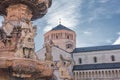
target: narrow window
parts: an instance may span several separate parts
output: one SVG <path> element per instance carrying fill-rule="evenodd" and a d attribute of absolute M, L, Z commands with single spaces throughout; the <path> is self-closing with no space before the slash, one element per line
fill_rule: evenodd
<path fill-rule="evenodd" d="M 56 34 L 56 39 L 58 39 L 59 38 L 59 34 L 57 32 Z"/>
<path fill-rule="evenodd" d="M 69 36 L 67 36 L 67 39 L 69 39 Z"/>
<path fill-rule="evenodd" d="M 83 59 L 79 58 L 79 64 L 82 64 L 82 60 Z"/>
<path fill-rule="evenodd" d="M 96 57 L 92 58 L 94 59 L 94 63 L 97 63 L 97 58 Z"/>
<path fill-rule="evenodd" d="M 112 55 L 111 58 L 112 61 L 115 61 L 115 56 Z"/>
<path fill-rule="evenodd" d="M 56 36 L 56 39 L 58 39 L 58 36 Z"/>

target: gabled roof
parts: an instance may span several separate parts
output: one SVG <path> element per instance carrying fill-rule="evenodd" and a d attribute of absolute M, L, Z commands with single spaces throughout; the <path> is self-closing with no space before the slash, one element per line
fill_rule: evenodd
<path fill-rule="evenodd" d="M 93 64 L 79 65 L 75 65 L 73 68 L 73 70 L 92 70 L 105 69 L 120 69 L 120 63 L 104 63 L 100 64 Z"/>
<path fill-rule="evenodd" d="M 101 51 L 110 50 L 115 50 L 120 49 L 120 45 L 108 45 L 104 46 L 101 46 L 89 47 L 77 48 L 76 47 L 72 53 L 87 52 L 97 51 Z"/>
<path fill-rule="evenodd" d="M 59 26 L 54 27 L 51 31 L 56 30 L 63 30 L 74 31 L 70 29 L 61 24 L 57 25 Z"/>

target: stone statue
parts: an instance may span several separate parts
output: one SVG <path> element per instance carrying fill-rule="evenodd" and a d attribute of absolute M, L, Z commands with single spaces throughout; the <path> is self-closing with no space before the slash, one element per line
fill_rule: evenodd
<path fill-rule="evenodd" d="M 52 43 L 46 43 L 45 45 L 46 51 L 45 56 L 45 60 L 52 61 L 53 61 L 53 58 L 51 52 L 52 54 L 52 48 L 51 50 L 52 46 L 50 44 Z"/>
<path fill-rule="evenodd" d="M 73 80 L 73 75 L 71 75 L 72 68 L 70 72 L 69 66 L 72 65 L 72 60 L 70 59 L 66 59 L 62 57 L 64 56 L 60 55 L 60 60 L 57 64 L 57 66 L 59 69 L 59 75 L 61 79 Z"/>

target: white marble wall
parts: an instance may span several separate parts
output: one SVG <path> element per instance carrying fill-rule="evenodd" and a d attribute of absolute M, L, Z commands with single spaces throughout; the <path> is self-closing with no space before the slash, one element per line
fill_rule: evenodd
<path fill-rule="evenodd" d="M 120 62 L 120 50 L 108 50 L 106 51 L 99 51 L 87 52 L 73 53 L 73 58 L 75 62 L 76 65 L 89 64 L 94 64 L 103 63 L 107 63 Z M 111 58 L 112 54 L 115 58 L 115 61 L 112 61 Z M 95 57 L 97 57 L 97 63 L 95 63 L 93 59 Z M 83 59 L 82 60 L 82 64 L 79 63 L 79 58 Z"/>

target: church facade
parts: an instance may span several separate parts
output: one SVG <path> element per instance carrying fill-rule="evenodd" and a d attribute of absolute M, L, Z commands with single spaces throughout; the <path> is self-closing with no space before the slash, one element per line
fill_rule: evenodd
<path fill-rule="evenodd" d="M 120 45 L 111 45 L 107 46 L 103 46 L 91 47 L 81 48 L 77 48 L 73 51 L 72 55 L 73 53 L 73 58 L 75 62 L 75 64 L 73 70 L 75 76 L 75 80 L 120 80 Z"/>
<path fill-rule="evenodd" d="M 52 51 L 53 60 L 56 64 L 59 60 L 60 62 L 60 58 L 61 54 L 65 59 L 72 59 L 74 63 L 75 64 L 71 64 L 67 69 L 70 76 L 73 76 L 74 80 L 120 80 L 120 45 L 110 45 L 102 46 L 86 47 L 76 48 L 76 33 L 72 30 L 66 27 L 61 24 L 60 24 L 54 28 L 46 33 L 45 32 L 44 39 L 44 44 L 49 43 L 47 42 L 52 42 L 54 44 L 51 49 Z M 45 58 L 45 47 L 44 47 L 38 51 L 37 54 L 40 60 L 44 60 Z M 62 76 L 61 78 L 60 75 L 60 70 L 56 68 L 54 74 L 58 80 L 63 80 Z"/>

